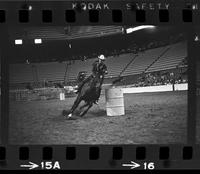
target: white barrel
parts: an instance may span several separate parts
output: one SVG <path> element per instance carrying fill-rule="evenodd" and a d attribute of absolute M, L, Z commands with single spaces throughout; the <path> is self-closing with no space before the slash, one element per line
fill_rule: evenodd
<path fill-rule="evenodd" d="M 60 100 L 65 100 L 65 94 L 64 93 L 60 93 Z"/>
<path fill-rule="evenodd" d="M 123 90 L 120 88 L 110 88 L 105 90 L 106 104 L 106 108 L 107 116 L 116 116 L 125 115 L 124 101 Z"/>

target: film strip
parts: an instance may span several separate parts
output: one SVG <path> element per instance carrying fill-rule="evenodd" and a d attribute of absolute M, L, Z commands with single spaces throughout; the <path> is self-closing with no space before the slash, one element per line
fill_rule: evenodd
<path fill-rule="evenodd" d="M 200 102 L 199 98 L 200 66 L 200 28 L 199 23 L 200 3 L 196 1 L 141 1 L 92 1 L 19 1 L 0 1 L 0 38 L 1 74 L 1 105 L 0 166 L 0 170 L 130 170 L 199 169 L 200 153 L 200 126 L 199 111 Z M 86 104 L 76 109 L 83 99 Z"/>

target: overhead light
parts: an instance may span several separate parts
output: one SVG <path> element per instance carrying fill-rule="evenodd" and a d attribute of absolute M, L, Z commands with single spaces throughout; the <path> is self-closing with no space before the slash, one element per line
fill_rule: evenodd
<path fill-rule="evenodd" d="M 127 28 L 126 31 L 127 34 L 140 30 L 145 29 L 151 29 L 156 27 L 152 25 L 142 25 L 140 26 L 139 26 L 131 28 Z"/>
<path fill-rule="evenodd" d="M 15 45 L 22 45 L 23 43 L 22 39 L 16 39 L 15 41 Z"/>
<path fill-rule="evenodd" d="M 73 45 L 69 44 L 69 48 L 72 48 L 72 46 Z"/>
<path fill-rule="evenodd" d="M 30 63 L 28 59 L 26 59 L 26 64 L 30 64 Z"/>
<path fill-rule="evenodd" d="M 42 43 L 42 39 L 34 39 L 34 43 L 37 44 L 41 44 Z"/>
<path fill-rule="evenodd" d="M 198 35 L 196 35 L 194 40 L 197 42 L 198 40 L 199 42 L 199 38 Z"/>
<path fill-rule="evenodd" d="M 21 7 L 22 9 L 31 11 L 32 10 L 32 6 L 27 4 L 27 3 L 23 4 Z"/>
<path fill-rule="evenodd" d="M 28 10 L 31 11 L 32 9 L 32 7 L 33 6 L 29 5 Z"/>

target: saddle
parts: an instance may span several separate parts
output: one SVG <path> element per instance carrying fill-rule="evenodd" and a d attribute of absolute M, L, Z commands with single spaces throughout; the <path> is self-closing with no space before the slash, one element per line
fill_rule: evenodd
<path fill-rule="evenodd" d="M 78 88 L 76 92 L 74 93 L 78 94 L 80 91 L 83 85 L 87 82 L 92 78 L 94 78 L 94 75 L 93 74 L 91 75 L 82 81 L 78 84 Z"/>

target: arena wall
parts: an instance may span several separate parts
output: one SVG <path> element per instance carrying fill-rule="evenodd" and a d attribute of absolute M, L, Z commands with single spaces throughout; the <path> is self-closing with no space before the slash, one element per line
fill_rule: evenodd
<path fill-rule="evenodd" d="M 188 88 L 188 83 L 185 83 L 181 84 L 176 84 L 174 85 L 175 89 L 176 92 L 178 89 L 178 91 L 183 90 L 187 90 Z"/>
<path fill-rule="evenodd" d="M 123 93 L 137 93 L 152 92 L 160 92 L 173 91 L 173 85 L 161 85 L 159 86 L 155 86 L 141 87 L 137 87 L 123 88 Z M 175 84 L 174 86 L 174 90 L 187 90 L 188 88 L 188 84 L 186 83 L 182 84 Z"/>
<path fill-rule="evenodd" d="M 60 93 L 65 93 L 65 97 L 75 97 L 76 95 L 76 94 L 72 92 L 70 94 L 68 91 L 60 89 L 61 88 L 43 88 L 39 89 L 35 89 L 34 91 L 27 90 L 14 90 L 10 91 L 10 100 L 19 101 L 24 101 L 41 100 L 60 99 Z M 125 93 L 136 93 L 155 92 L 160 92 L 173 91 L 173 85 L 161 85 L 159 86 L 138 87 L 130 87 L 126 88 L 122 86 L 117 86 L 117 88 L 122 88 L 124 94 Z M 174 86 L 174 90 L 177 91 L 187 90 L 188 88 L 188 84 L 186 83 L 182 84 L 175 84 Z M 105 89 L 113 87 L 110 85 L 112 84 L 106 84 L 108 85 L 104 85 L 102 89 L 102 95 L 105 95 Z"/>

